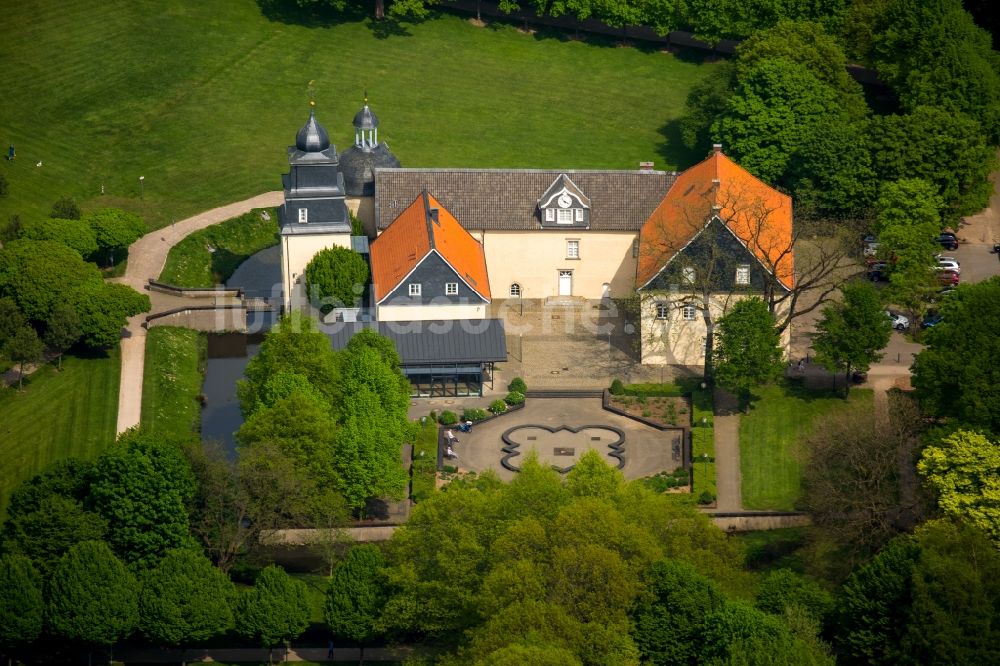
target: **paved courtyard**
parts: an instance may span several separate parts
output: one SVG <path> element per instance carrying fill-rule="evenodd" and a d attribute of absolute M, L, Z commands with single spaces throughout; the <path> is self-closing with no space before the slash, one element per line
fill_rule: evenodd
<path fill-rule="evenodd" d="M 517 474 L 500 464 L 504 454 L 503 432 L 517 428 L 509 437 L 521 454 L 510 458 L 511 465 L 518 467 L 530 450 L 536 450 L 541 459 L 560 468 L 570 467 L 587 450 L 594 448 L 603 454 L 610 465 L 618 466 L 619 460 L 611 455 L 614 451 L 610 445 L 622 440 L 621 447 L 625 463 L 621 470 L 627 480 L 651 475 L 663 470 L 672 470 L 682 465 L 682 430 L 662 431 L 603 409 L 599 398 L 530 398 L 523 409 L 477 425 L 468 433 L 454 431 L 459 440 L 453 447 L 457 457 L 449 462 L 463 471 L 483 471 L 492 468 L 502 479 L 509 480 Z"/>

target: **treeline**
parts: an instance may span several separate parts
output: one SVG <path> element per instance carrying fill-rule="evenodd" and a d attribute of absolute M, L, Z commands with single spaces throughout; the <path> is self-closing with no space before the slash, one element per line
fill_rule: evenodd
<path fill-rule="evenodd" d="M 59 354 L 78 343 L 92 349 L 107 349 L 117 345 L 127 318 L 150 309 L 149 298 L 124 285 L 105 282 L 99 267 L 127 257 L 128 247 L 145 232 L 145 225 L 139 217 L 117 209 L 103 209 L 82 215 L 72 200 L 64 199 L 57 202 L 49 219 L 15 220 L 8 230 L 10 236 L 0 249 L 0 355 L 22 366 L 41 360 L 46 349 Z"/>

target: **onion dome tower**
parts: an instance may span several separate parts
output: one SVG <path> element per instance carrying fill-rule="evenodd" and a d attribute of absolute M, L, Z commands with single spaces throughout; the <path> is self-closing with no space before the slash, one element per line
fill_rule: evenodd
<path fill-rule="evenodd" d="M 369 107 L 366 92 L 363 107 L 355 116 L 353 123 L 355 130 L 355 143 L 341 155 L 340 164 L 348 196 L 373 196 L 375 192 L 374 175 L 375 168 L 394 168 L 402 166 L 399 161 L 384 142 L 379 142 L 378 137 L 379 120 Z"/>

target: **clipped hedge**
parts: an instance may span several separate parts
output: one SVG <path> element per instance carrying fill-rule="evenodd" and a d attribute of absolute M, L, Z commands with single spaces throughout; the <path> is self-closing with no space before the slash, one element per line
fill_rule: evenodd
<path fill-rule="evenodd" d="M 458 416 L 453 411 L 447 410 L 443 410 L 438 418 L 439 422 L 443 425 L 455 425 L 458 421 Z"/>
<path fill-rule="evenodd" d="M 515 377 L 508 385 L 508 391 L 513 392 L 524 394 L 527 392 L 527 386 L 524 380 L 520 377 Z"/>
<path fill-rule="evenodd" d="M 624 384 L 620 379 L 616 378 L 612 382 L 609 391 L 610 395 L 616 395 L 616 396 L 624 394 Z"/>
<path fill-rule="evenodd" d="M 622 395 L 627 395 L 641 397 L 679 397 L 685 394 L 683 390 L 679 385 L 668 383 L 638 383 L 632 384 L 622 385 Z M 612 390 L 612 394 L 618 395 Z"/>
<path fill-rule="evenodd" d="M 507 403 L 502 399 L 497 399 L 491 403 L 488 409 L 494 414 L 501 414 L 507 410 Z"/>

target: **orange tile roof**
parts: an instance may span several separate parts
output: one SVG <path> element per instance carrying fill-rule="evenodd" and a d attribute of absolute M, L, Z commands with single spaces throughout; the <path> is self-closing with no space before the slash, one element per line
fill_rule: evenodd
<path fill-rule="evenodd" d="M 790 289 L 794 284 L 793 256 L 789 250 L 792 242 L 792 201 L 790 197 L 769 186 L 741 167 L 719 150 L 715 150 L 708 158 L 682 172 L 642 227 L 636 281 L 637 287 L 641 288 L 657 275 L 663 267 L 707 225 L 714 212 L 762 263 L 765 268 L 773 271 L 781 284 Z"/>
<path fill-rule="evenodd" d="M 453 268 L 458 276 L 483 298 L 489 300 L 491 296 L 484 252 L 482 246 L 435 197 L 424 191 L 371 243 L 370 253 L 376 303 L 393 291 L 427 254 L 434 250 Z M 430 209 L 438 209 L 437 224 L 431 219 Z"/>

